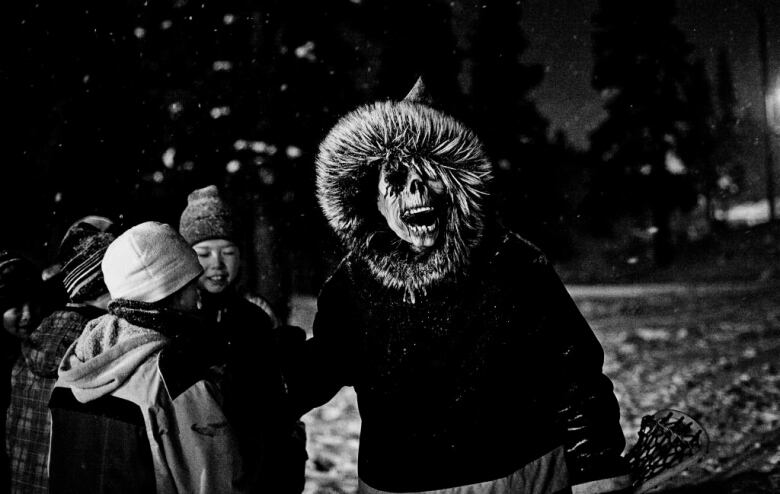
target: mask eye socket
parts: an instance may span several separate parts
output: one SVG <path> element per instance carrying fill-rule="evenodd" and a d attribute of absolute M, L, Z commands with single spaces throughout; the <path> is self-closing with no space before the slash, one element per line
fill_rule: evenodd
<path fill-rule="evenodd" d="M 383 172 L 382 173 L 383 179 L 387 185 L 388 192 L 395 194 L 399 194 L 405 185 L 408 173 L 408 169 L 404 166 L 394 165 L 396 166 L 391 165 L 383 168 Z"/>

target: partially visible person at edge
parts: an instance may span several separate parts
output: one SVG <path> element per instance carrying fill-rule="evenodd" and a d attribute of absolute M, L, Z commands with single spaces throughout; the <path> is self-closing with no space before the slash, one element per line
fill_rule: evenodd
<path fill-rule="evenodd" d="M 109 297 L 100 266 L 105 250 L 114 238 L 111 234 L 102 233 L 88 224 L 80 224 L 67 232 L 61 244 L 58 256 L 62 266 L 63 284 L 70 302 L 43 319 L 40 324 L 21 345 L 21 354 L 13 368 L 11 383 L 11 399 L 5 420 L 7 435 L 6 442 L 10 463 L 12 493 L 48 493 L 48 457 L 50 437 L 50 425 L 48 405 L 52 389 L 57 379 L 57 369 L 67 349 L 80 334 L 88 321 L 104 314 Z"/>
<path fill-rule="evenodd" d="M 292 412 L 287 399 L 287 386 L 281 370 L 282 346 L 289 340 L 304 341 L 305 333 L 298 328 L 279 325 L 268 304 L 262 298 L 254 297 L 251 302 L 237 291 L 241 254 L 238 245 L 238 227 L 232 212 L 215 185 L 193 191 L 188 198 L 188 203 L 180 218 L 179 231 L 193 248 L 204 271 L 198 281 L 201 297 L 202 312 L 208 320 L 216 324 L 216 333 L 211 337 L 216 363 L 225 364 L 226 376 L 225 405 L 226 413 L 238 432 L 239 444 L 248 463 L 248 469 L 258 480 L 258 492 L 301 493 L 305 483 L 306 442 L 305 427 Z M 257 407 L 258 396 L 263 404 Z"/>
<path fill-rule="evenodd" d="M 21 345 L 30 335 L 45 313 L 44 303 L 40 298 L 41 285 L 40 272 L 32 262 L 8 250 L 0 250 L 0 310 L 3 315 L 3 330 L 0 334 L 0 340 L 2 355 L 2 409 L 4 417 L 10 403 L 11 373 L 14 364 L 21 354 Z M 0 451 L 0 492 L 10 492 L 10 479 L 9 460 L 7 452 L 5 421 L 3 421 L 2 436 L 2 447 Z"/>
<path fill-rule="evenodd" d="M 59 378 L 52 393 L 50 404 L 52 423 L 49 469 L 51 493 L 111 492 L 116 493 L 210 493 L 249 492 L 235 434 L 225 417 L 219 385 L 219 375 L 204 363 L 205 357 L 194 353 L 208 348 L 190 343 L 211 334 L 197 314 L 198 296 L 197 281 L 202 269 L 192 249 L 171 226 L 155 222 L 145 222 L 127 230 L 108 246 L 101 265 L 105 282 L 111 296 L 107 314 L 89 322 L 81 335 L 69 348 L 58 369 Z"/>
<path fill-rule="evenodd" d="M 603 350 L 545 256 L 529 242 L 499 226 L 489 200 L 492 167 L 477 136 L 457 120 L 435 107 L 419 83 L 405 100 L 379 102 L 360 107 L 342 118 L 322 141 L 317 159 L 317 194 L 324 214 L 348 252 L 320 292 L 312 336 L 291 380 L 291 393 L 304 411 L 327 402 L 342 386 L 355 386 L 362 421 L 358 467 L 359 493 L 526 494 L 617 492 L 630 489 L 618 404 L 610 380 L 602 373 Z"/>

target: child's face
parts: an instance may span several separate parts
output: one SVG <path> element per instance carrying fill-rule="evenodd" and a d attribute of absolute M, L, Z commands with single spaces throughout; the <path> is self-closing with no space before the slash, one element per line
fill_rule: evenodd
<path fill-rule="evenodd" d="M 224 239 L 211 239 L 198 242 L 193 247 L 204 270 L 197 284 L 204 290 L 213 294 L 221 293 L 233 283 L 238 275 L 240 260 L 239 248 L 231 241 Z"/>
<path fill-rule="evenodd" d="M 39 322 L 40 310 L 36 303 L 28 301 L 21 301 L 6 309 L 3 314 L 3 327 L 11 335 L 21 339 L 27 339 Z"/>

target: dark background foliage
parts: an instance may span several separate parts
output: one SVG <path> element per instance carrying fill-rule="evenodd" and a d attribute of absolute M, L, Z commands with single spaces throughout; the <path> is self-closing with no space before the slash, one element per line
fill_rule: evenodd
<path fill-rule="evenodd" d="M 339 117 L 358 105 L 379 99 L 402 98 L 421 75 L 440 105 L 475 129 L 483 139 L 496 171 L 495 199 L 501 221 L 540 245 L 558 262 L 577 260 L 583 253 L 582 237 L 621 239 L 650 227 L 654 233 L 647 254 L 655 264 L 671 264 L 679 247 L 674 215 L 689 214 L 704 200 L 706 221 L 716 224 L 716 213 L 740 197 L 756 196 L 764 185 L 751 169 L 761 151 L 762 125 L 739 110 L 728 53 L 722 50 L 715 69 L 693 55 L 693 46 L 677 26 L 674 0 L 631 2 L 600 0 L 590 22 L 593 48 L 592 87 L 607 116 L 591 133 L 588 149 L 575 148 L 563 132 L 554 130 L 531 96 L 544 79 L 546 66 L 525 60 L 531 38 L 525 34 L 524 2 L 497 0 L 478 2 L 350 0 L 193 1 L 189 0 L 92 2 L 22 2 L 4 6 L 3 53 L 0 78 L 4 122 L 0 214 L 4 245 L 20 250 L 43 266 L 50 262 L 62 233 L 74 219 L 97 212 L 115 218 L 125 227 L 151 219 L 177 224 L 189 191 L 213 183 L 223 187 L 244 225 L 245 285 L 271 299 L 283 311 L 290 292 L 314 293 L 342 253 L 315 204 L 313 163 L 319 141 Z M 670 153 L 684 164 L 681 171 L 667 166 Z"/>

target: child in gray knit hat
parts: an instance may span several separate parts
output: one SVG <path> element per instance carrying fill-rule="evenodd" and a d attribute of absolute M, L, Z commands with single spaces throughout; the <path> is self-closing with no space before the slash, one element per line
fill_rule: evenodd
<path fill-rule="evenodd" d="M 227 382 L 225 407 L 229 418 L 239 432 L 239 445 L 257 477 L 261 479 L 263 492 L 300 493 L 303 488 L 306 456 L 304 427 L 289 409 L 285 382 L 281 369 L 280 354 L 281 340 L 300 333 L 300 339 L 306 338 L 300 329 L 280 325 L 263 298 L 253 297 L 251 301 L 236 291 L 240 263 L 239 234 L 233 213 L 214 184 L 191 192 L 180 220 L 179 231 L 193 248 L 204 271 L 198 281 L 201 297 L 201 313 L 218 328 L 214 344 L 226 369 Z M 275 405 L 256 407 L 251 397 L 258 394 Z M 255 389 L 249 395 L 246 389 Z"/>
<path fill-rule="evenodd" d="M 238 279 L 241 260 L 240 256 L 238 227 L 233 212 L 227 203 L 221 196 L 216 186 L 211 185 L 194 191 L 188 197 L 188 203 L 181 216 L 179 230 L 182 235 L 193 247 L 205 272 L 199 280 L 199 287 L 207 300 L 212 295 L 218 298 L 220 294 L 235 290 Z M 246 298 L 266 312 L 276 327 L 280 324 L 270 304 L 262 297 L 256 295 Z"/>

